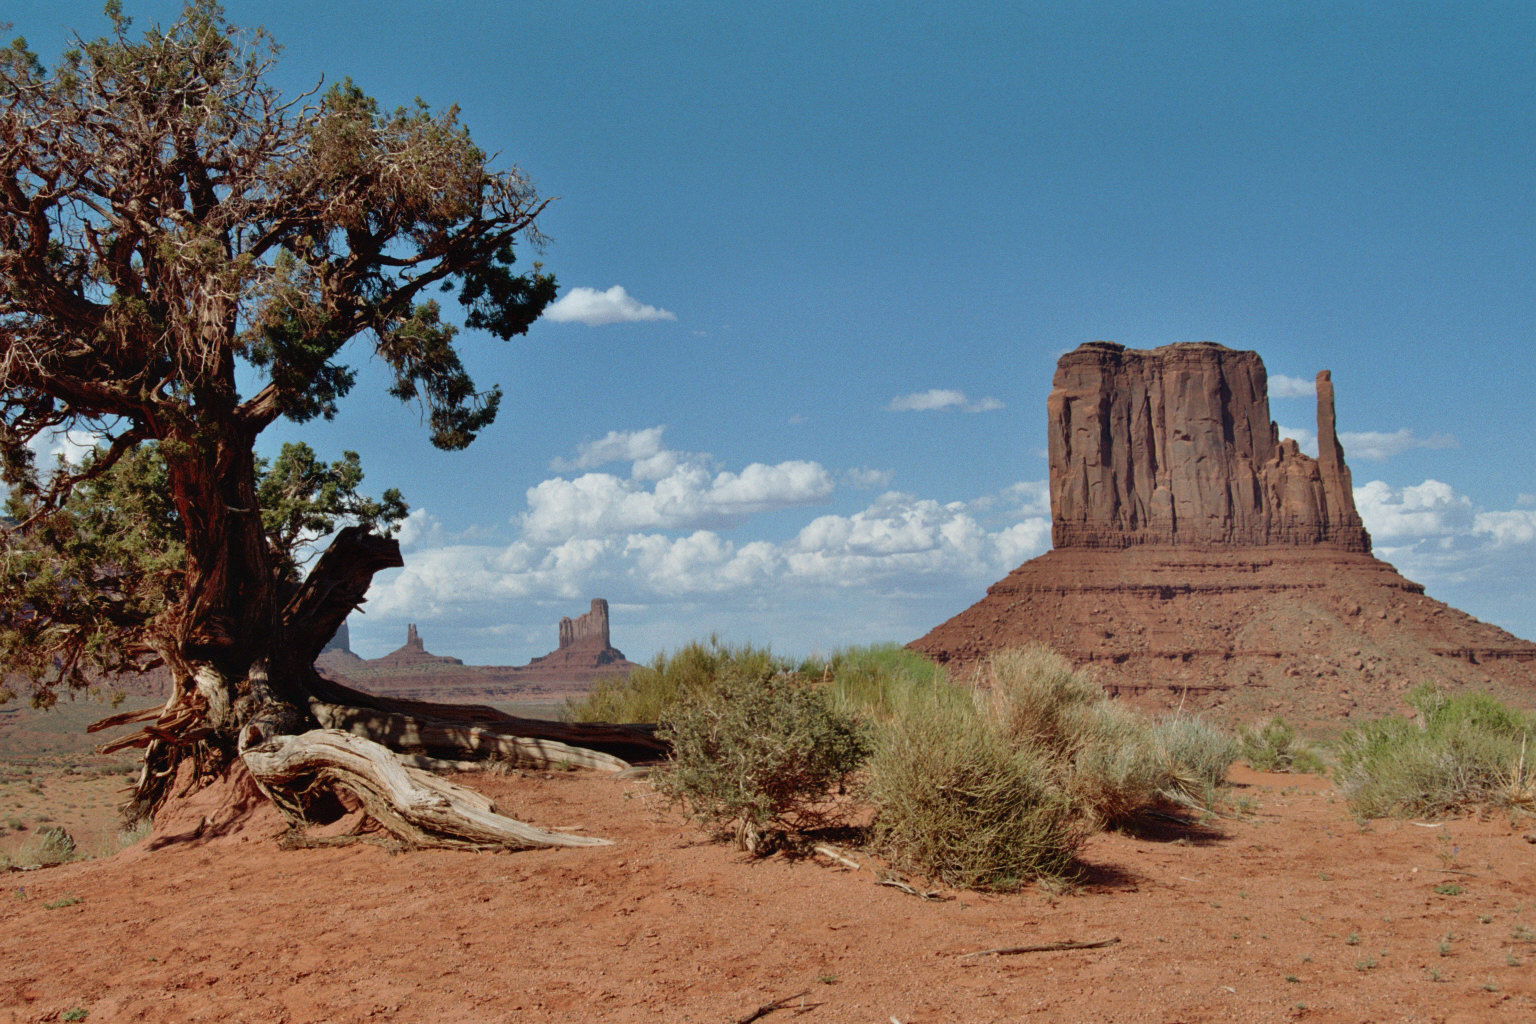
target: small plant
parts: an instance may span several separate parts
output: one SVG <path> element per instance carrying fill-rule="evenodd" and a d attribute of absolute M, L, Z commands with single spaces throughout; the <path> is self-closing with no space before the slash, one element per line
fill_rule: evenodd
<path fill-rule="evenodd" d="M 45 909 L 56 909 L 76 905 L 82 902 L 82 898 L 75 896 L 66 896 L 55 901 L 43 904 Z"/>
<path fill-rule="evenodd" d="M 1445 980 L 1438 969 L 1431 968 L 1427 971 L 1430 982 L 1442 982 Z"/>
<path fill-rule="evenodd" d="M 1443 883 L 1434 887 L 1433 891 L 1439 894 L 1449 896 L 1457 896 L 1463 894 L 1464 890 L 1461 886 L 1453 883 Z"/>
<path fill-rule="evenodd" d="M 1372 957 L 1357 961 L 1355 965 L 1355 970 L 1363 972 L 1373 970 L 1379 965 L 1379 959 Z"/>
<path fill-rule="evenodd" d="M 1313 749 L 1298 739 L 1295 729 L 1278 716 L 1265 723 L 1239 729 L 1237 736 L 1239 747 L 1239 757 L 1256 770 L 1268 772 L 1304 772 L 1315 773 L 1324 770 L 1323 760 Z"/>
<path fill-rule="evenodd" d="M 17 850 L 14 858 L 17 864 L 41 867 L 57 865 L 75 859 L 77 855 L 75 843 L 72 836 L 64 828 L 50 825 L 36 830 Z"/>
<path fill-rule="evenodd" d="M 1284 976 L 1284 980 L 1290 983 L 1300 983 L 1300 978 L 1294 974 L 1288 974 Z"/>
<path fill-rule="evenodd" d="M 658 790 L 689 806 L 694 816 L 734 838 L 738 847 L 756 854 L 767 853 L 788 835 L 828 823 L 827 815 L 818 807 L 864 760 L 869 748 L 858 723 L 832 709 L 825 693 L 793 673 L 774 672 L 766 665 L 754 669 L 731 665 L 710 691 L 692 692 L 663 713 L 660 733 L 673 744 L 672 763 L 656 780 Z"/>
<path fill-rule="evenodd" d="M 1450 956 L 1452 951 L 1452 944 L 1455 938 L 1454 934 L 1448 933 L 1438 942 L 1438 951 L 1440 956 L 1445 957 Z"/>
<path fill-rule="evenodd" d="M 64 1011 L 60 1016 L 59 1020 L 70 1022 L 79 1022 L 87 1020 L 89 1014 L 87 1010 L 83 1008 L 77 1007 Z"/>
<path fill-rule="evenodd" d="M 1360 944 L 1361 940 L 1358 932 L 1352 932 L 1344 939 L 1345 943 L 1352 946 Z"/>
<path fill-rule="evenodd" d="M 1435 815 L 1481 805 L 1529 810 L 1536 806 L 1536 757 L 1526 757 L 1536 730 L 1531 717 L 1513 710 L 1484 694 L 1466 693 L 1452 696 L 1428 684 L 1412 690 L 1406 699 L 1417 713 L 1415 721 L 1394 717 L 1367 722 L 1345 734 L 1338 746 L 1339 762 L 1335 777 L 1355 813 L 1364 817 Z"/>

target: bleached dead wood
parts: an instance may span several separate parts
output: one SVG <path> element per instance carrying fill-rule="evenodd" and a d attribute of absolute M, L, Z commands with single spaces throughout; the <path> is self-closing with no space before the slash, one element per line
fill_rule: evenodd
<path fill-rule="evenodd" d="M 475 752 L 504 759 L 514 764 L 536 767 L 576 766 L 616 772 L 630 768 L 629 762 L 613 755 L 552 740 L 509 735 L 493 724 L 486 725 L 437 721 L 400 714 L 316 701 L 310 703 L 311 711 L 322 727 L 344 731 L 398 748 L 420 748 L 429 751 Z"/>
<path fill-rule="evenodd" d="M 542 847 L 609 845 L 608 841 L 594 837 L 564 835 L 542 830 L 496 813 L 494 803 L 484 795 L 424 771 L 402 765 L 395 754 L 380 743 L 336 729 L 319 729 L 296 735 L 278 736 L 245 750 L 241 755 L 254 780 L 286 813 L 302 821 L 304 811 L 296 796 L 313 786 L 344 788 L 355 794 L 369 816 L 409 844 L 418 847 L 469 847 L 515 849 Z"/>

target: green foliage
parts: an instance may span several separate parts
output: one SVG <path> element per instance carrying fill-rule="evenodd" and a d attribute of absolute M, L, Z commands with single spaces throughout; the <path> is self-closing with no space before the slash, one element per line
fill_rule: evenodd
<path fill-rule="evenodd" d="M 731 836 L 739 847 L 753 853 L 769 852 L 785 838 L 833 820 L 820 805 L 864 759 L 868 747 L 855 721 L 833 709 L 826 692 L 794 674 L 738 662 L 730 665 L 706 687 L 696 687 L 664 709 L 661 734 L 672 743 L 672 763 L 655 779 L 659 790 L 688 805 L 696 818 Z"/>
<path fill-rule="evenodd" d="M 800 672 L 808 677 L 819 677 L 830 681 L 834 702 L 843 711 L 876 720 L 884 720 L 905 713 L 914 700 L 925 699 L 937 692 L 959 694 L 948 686 L 945 671 L 932 661 L 900 645 L 886 644 L 842 649 L 825 659 L 809 659 L 800 666 Z"/>
<path fill-rule="evenodd" d="M 306 549 L 318 538 L 333 533 L 343 525 L 359 525 L 388 537 L 409 512 L 398 489 L 387 489 L 379 500 L 358 494 L 363 475 L 357 452 L 344 451 L 342 460 L 326 465 L 306 443 L 285 443 L 277 460 L 269 466 L 264 460 L 257 460 L 257 493 L 264 523 L 276 562 L 289 577 L 296 577 Z"/>
<path fill-rule="evenodd" d="M 1266 722 L 1239 728 L 1237 738 L 1240 749 L 1239 757 L 1257 771 L 1283 772 L 1322 773 L 1327 768 L 1318 752 L 1298 737 L 1293 727 L 1278 716 Z"/>
<path fill-rule="evenodd" d="M 691 641 L 674 653 L 659 652 L 649 665 L 635 669 L 628 676 L 601 680 L 586 698 L 568 702 L 566 712 L 567 720 L 578 722 L 654 723 L 662 720 L 669 709 L 682 699 L 701 697 L 713 691 L 726 674 L 766 677 L 789 669 L 789 665 L 764 648 L 756 648 L 749 644 L 736 646 L 723 643 L 716 635 L 705 642 Z"/>
<path fill-rule="evenodd" d="M 150 659 L 186 661 L 192 637 L 228 637 L 233 659 L 256 657 L 281 611 L 277 595 L 295 575 L 305 547 L 342 518 L 383 527 L 405 513 L 396 493 L 374 502 L 356 497 L 357 457 L 326 465 L 301 446 L 286 448 L 258 482 L 255 439 L 278 418 L 331 417 L 355 383 L 354 360 L 375 357 L 392 373 L 391 395 L 418 406 L 439 448 L 462 449 L 496 416 L 500 391 L 475 387 L 435 296 L 456 295 L 467 327 L 506 340 L 525 332 L 555 295 L 555 280 L 538 265 L 514 272 L 515 244 L 542 242 L 536 221 L 547 205 L 520 170 L 494 168 L 450 107 L 385 110 L 347 79 L 312 101 L 284 99 L 270 80 L 280 50 L 264 32 L 231 26 L 216 0 L 190 0 L 172 24 L 133 34 L 116 3 L 108 4 L 109 34 L 80 41 L 50 69 L 19 39 L 0 51 L 0 429 L 0 478 L 14 493 L 0 571 L 0 669 L 24 669 L 38 702 L 48 703 L 55 685 L 142 667 Z M 36 464 L 50 438 L 69 431 L 94 436 L 102 448 L 84 467 Z"/>
<path fill-rule="evenodd" d="M 166 461 L 155 443 L 133 446 L 103 467 L 112 454 L 102 447 L 86 454 L 79 469 L 83 477 L 58 512 L 38 512 L 25 526 L 0 533 L 0 668 L 31 681 L 33 702 L 45 707 L 57 700 L 56 685 L 86 686 L 103 676 L 140 671 L 152 652 L 141 636 L 153 617 L 181 596 L 185 557 L 184 524 L 169 495 Z M 286 443 L 274 464 L 257 460 L 257 489 L 274 571 L 280 578 L 295 579 L 311 543 L 321 536 L 353 522 L 388 535 L 408 511 L 398 491 L 390 488 L 379 500 L 359 494 L 363 474 L 357 453 L 345 452 L 342 460 L 326 465 L 306 443 Z M 9 511 L 20 520 L 34 510 L 17 492 L 12 495 Z"/>
<path fill-rule="evenodd" d="M 1479 692 L 1453 695 L 1426 684 L 1411 691 L 1406 700 L 1418 713 L 1416 721 L 1394 716 L 1367 722 L 1347 732 L 1338 743 L 1338 764 L 1334 776 L 1354 812 L 1363 817 L 1438 815 L 1478 806 L 1536 809 L 1536 721 Z"/>

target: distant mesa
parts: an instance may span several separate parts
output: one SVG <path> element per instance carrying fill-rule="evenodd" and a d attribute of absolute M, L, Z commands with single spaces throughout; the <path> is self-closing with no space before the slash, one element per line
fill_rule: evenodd
<path fill-rule="evenodd" d="M 351 652 L 345 624 L 317 661 L 317 667 L 364 690 L 388 696 L 441 700 L 555 700 L 585 692 L 597 679 L 625 675 L 637 666 L 611 645 L 608 602 L 603 599 L 593 599 L 589 611 L 576 618 L 563 617 L 558 624 L 558 648 L 521 666 L 468 666 L 459 659 L 429 653 L 415 623 L 408 625 L 405 645 L 378 659 L 361 659 Z"/>
<path fill-rule="evenodd" d="M 1400 711 L 1402 692 L 1421 682 L 1481 687 L 1522 705 L 1536 704 L 1536 646 L 1426 596 L 1423 588 L 1370 554 L 1371 541 L 1354 505 L 1351 476 L 1336 434 L 1334 387 L 1327 370 L 1317 374 L 1317 459 L 1280 437 L 1270 416 L 1265 368 L 1259 355 L 1204 342 L 1138 350 L 1092 341 L 1061 357 L 1047 403 L 1053 550 L 1026 563 L 992 586 L 980 601 L 910 645 L 941 663 L 967 665 L 1000 648 L 1041 641 L 1094 672 L 1114 693 L 1154 708 L 1211 709 L 1232 720 L 1277 712 L 1303 721 Z"/>
<path fill-rule="evenodd" d="M 461 659 L 430 654 L 426 650 L 415 623 L 408 624 L 406 644 L 376 660 L 382 666 L 463 665 Z"/>

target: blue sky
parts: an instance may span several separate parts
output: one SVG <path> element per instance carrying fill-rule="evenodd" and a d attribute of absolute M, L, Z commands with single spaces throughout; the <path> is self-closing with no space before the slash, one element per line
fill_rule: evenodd
<path fill-rule="evenodd" d="M 226 7 L 236 23 L 265 25 L 286 49 L 274 78 L 289 92 L 349 76 L 384 103 L 459 104 L 476 139 L 553 195 L 541 259 L 560 279 L 562 303 L 520 340 L 460 336 L 478 381 L 507 391 L 501 419 L 466 453 L 435 452 L 415 412 L 386 398 L 359 342 L 360 384 L 334 423 L 269 430 L 264 446 L 302 437 L 326 455 L 359 450 L 372 488 L 400 487 L 417 512 L 403 534 L 407 568 L 381 575 L 353 631 L 355 650 L 372 657 L 397 646 L 414 620 L 432 650 L 477 663 L 518 664 L 555 646 L 555 621 L 608 597 L 615 643 L 636 660 L 712 632 L 794 654 L 922 635 L 1049 543 L 1044 406 L 1056 357 L 1085 340 L 1106 339 L 1141 348 L 1200 339 L 1260 351 L 1271 373 L 1273 417 L 1302 438 L 1316 425 L 1310 393 L 1277 383 L 1333 370 L 1343 442 L 1377 552 L 1444 601 L 1536 639 L 1536 450 L 1529 441 L 1536 370 L 1536 8 L 1528 3 L 580 3 L 232 2 Z M 96 2 L 8 0 L 3 17 L 50 59 L 74 29 L 91 36 L 106 29 Z M 177 3 L 124 1 L 139 23 L 174 18 Z"/>

